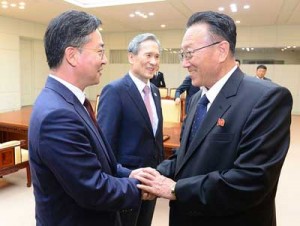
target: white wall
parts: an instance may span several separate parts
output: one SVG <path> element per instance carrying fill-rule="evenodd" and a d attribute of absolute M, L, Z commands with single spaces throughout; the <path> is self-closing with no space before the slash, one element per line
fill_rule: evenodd
<path fill-rule="evenodd" d="M 20 109 L 21 105 L 22 107 L 21 100 L 22 93 L 21 82 L 21 61 L 20 63 L 21 56 L 27 58 L 21 55 L 20 42 L 21 37 L 24 37 L 32 39 L 42 39 L 45 27 L 44 25 L 36 24 L 18 20 L 4 17 L 0 16 L 0 64 L 1 72 L 0 79 L 1 77 L 0 88 L 0 112 L 15 110 Z M 33 73 L 29 69 L 28 74 Z"/>
<path fill-rule="evenodd" d="M 32 104 L 43 86 L 48 73 L 48 68 L 43 47 L 43 37 L 46 26 L 4 17 L 0 17 L 0 64 L 1 72 L 0 95 L 0 112 L 8 111 L 18 109 L 24 105 Z M 238 28 L 238 38 L 237 47 L 267 47 L 293 45 L 300 46 L 300 25 L 298 26 L 245 27 Z M 300 114 L 300 73 L 300 65 L 268 65 L 268 75 L 273 81 L 289 88 L 293 94 L 294 102 L 294 106 L 293 113 Z M 102 76 L 100 80 L 100 84 L 86 89 L 87 96 L 91 99 L 95 99 L 104 85 L 111 81 L 121 77 L 129 70 L 129 64 L 112 64 L 105 66 Z M 138 33 L 132 32 L 127 33 L 104 33 L 103 36 L 108 59 L 110 49 L 127 49 L 128 42 Z M 182 68 L 180 64 L 160 64 L 160 70 L 164 72 L 167 86 L 171 88 L 179 85 L 187 74 L 186 70 Z M 171 30 L 169 31 L 149 31 L 157 35 L 161 43 L 163 48 L 179 48 L 184 30 Z M 249 74 L 254 74 L 256 65 L 242 65 L 242 69 Z"/>
<path fill-rule="evenodd" d="M 266 77 L 270 78 L 273 82 L 285 87 L 287 87 L 290 91 L 293 97 L 293 111 L 292 109 L 293 114 L 295 114 L 300 115 L 300 65 L 265 65 L 267 66 L 267 70 Z M 243 63 L 240 67 L 242 71 L 249 75 L 255 76 L 256 69 L 257 65 L 244 65 Z"/>

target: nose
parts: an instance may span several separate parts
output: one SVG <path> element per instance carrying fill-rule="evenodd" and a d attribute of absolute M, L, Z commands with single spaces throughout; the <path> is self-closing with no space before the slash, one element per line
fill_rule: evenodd
<path fill-rule="evenodd" d="M 150 63 L 153 65 L 157 65 L 159 61 L 156 57 L 151 57 Z"/>
<path fill-rule="evenodd" d="M 182 59 L 182 63 L 181 63 L 183 68 L 188 68 L 190 65 L 189 59 L 188 61 L 185 57 Z"/>
<path fill-rule="evenodd" d="M 107 60 L 106 54 L 104 54 L 101 61 L 102 61 L 102 64 L 106 65 L 108 61 Z"/>

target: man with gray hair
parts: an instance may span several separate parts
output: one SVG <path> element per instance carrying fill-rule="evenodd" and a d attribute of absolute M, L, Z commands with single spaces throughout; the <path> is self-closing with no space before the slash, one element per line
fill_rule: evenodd
<path fill-rule="evenodd" d="M 109 142 L 116 157 L 118 162 L 129 169 L 135 169 L 143 167 L 156 167 L 163 159 L 163 141 L 162 128 L 163 124 L 160 98 L 160 94 L 157 87 L 150 83 L 150 81 L 159 65 L 160 49 L 160 44 L 155 35 L 148 33 L 138 35 L 129 43 L 128 50 L 128 58 L 130 65 L 130 71 L 122 78 L 114 81 L 103 88 L 99 102 L 97 119 L 98 123 Z M 132 210 L 121 213 L 121 217 L 123 226 L 150 226 L 155 206 L 156 200 L 150 201 L 143 201 L 138 211 Z"/>

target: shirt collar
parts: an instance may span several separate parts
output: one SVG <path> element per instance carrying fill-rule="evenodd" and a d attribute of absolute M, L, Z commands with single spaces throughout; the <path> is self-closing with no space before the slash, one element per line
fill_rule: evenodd
<path fill-rule="evenodd" d="M 146 84 L 135 76 L 129 71 L 129 75 L 130 77 L 133 81 L 138 89 L 140 93 L 142 93 L 145 86 L 145 85 L 149 86 L 149 87 L 151 91 L 150 81 L 148 80 L 147 84 Z"/>
<path fill-rule="evenodd" d="M 50 74 L 49 73 L 49 77 L 50 77 L 56 80 L 68 88 L 78 99 L 83 105 L 84 102 L 86 97 L 84 92 L 82 92 L 79 88 L 64 80 L 54 75 Z"/>
<path fill-rule="evenodd" d="M 205 93 L 210 103 L 211 104 L 219 93 L 220 91 L 223 87 L 232 74 L 237 68 L 237 66 L 234 66 L 230 71 L 212 86 L 209 90 L 205 87 L 203 86 L 201 87 L 202 91 L 202 97 Z"/>

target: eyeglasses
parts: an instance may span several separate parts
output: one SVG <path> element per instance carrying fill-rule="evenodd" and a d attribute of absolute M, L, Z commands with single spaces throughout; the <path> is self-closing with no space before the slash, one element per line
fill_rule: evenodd
<path fill-rule="evenodd" d="M 81 50 L 89 50 L 94 52 L 98 54 L 101 59 L 103 58 L 105 51 L 104 47 L 103 49 L 99 49 L 85 48 L 78 48 Z"/>
<path fill-rule="evenodd" d="M 208 47 L 215 45 L 220 43 L 222 41 L 217 41 L 219 42 L 215 42 L 211 44 L 198 48 L 190 51 L 186 51 L 182 50 L 179 52 L 179 57 L 180 61 L 183 61 L 183 59 L 189 60 L 193 57 L 193 53 L 195 53 L 195 52 Z"/>

